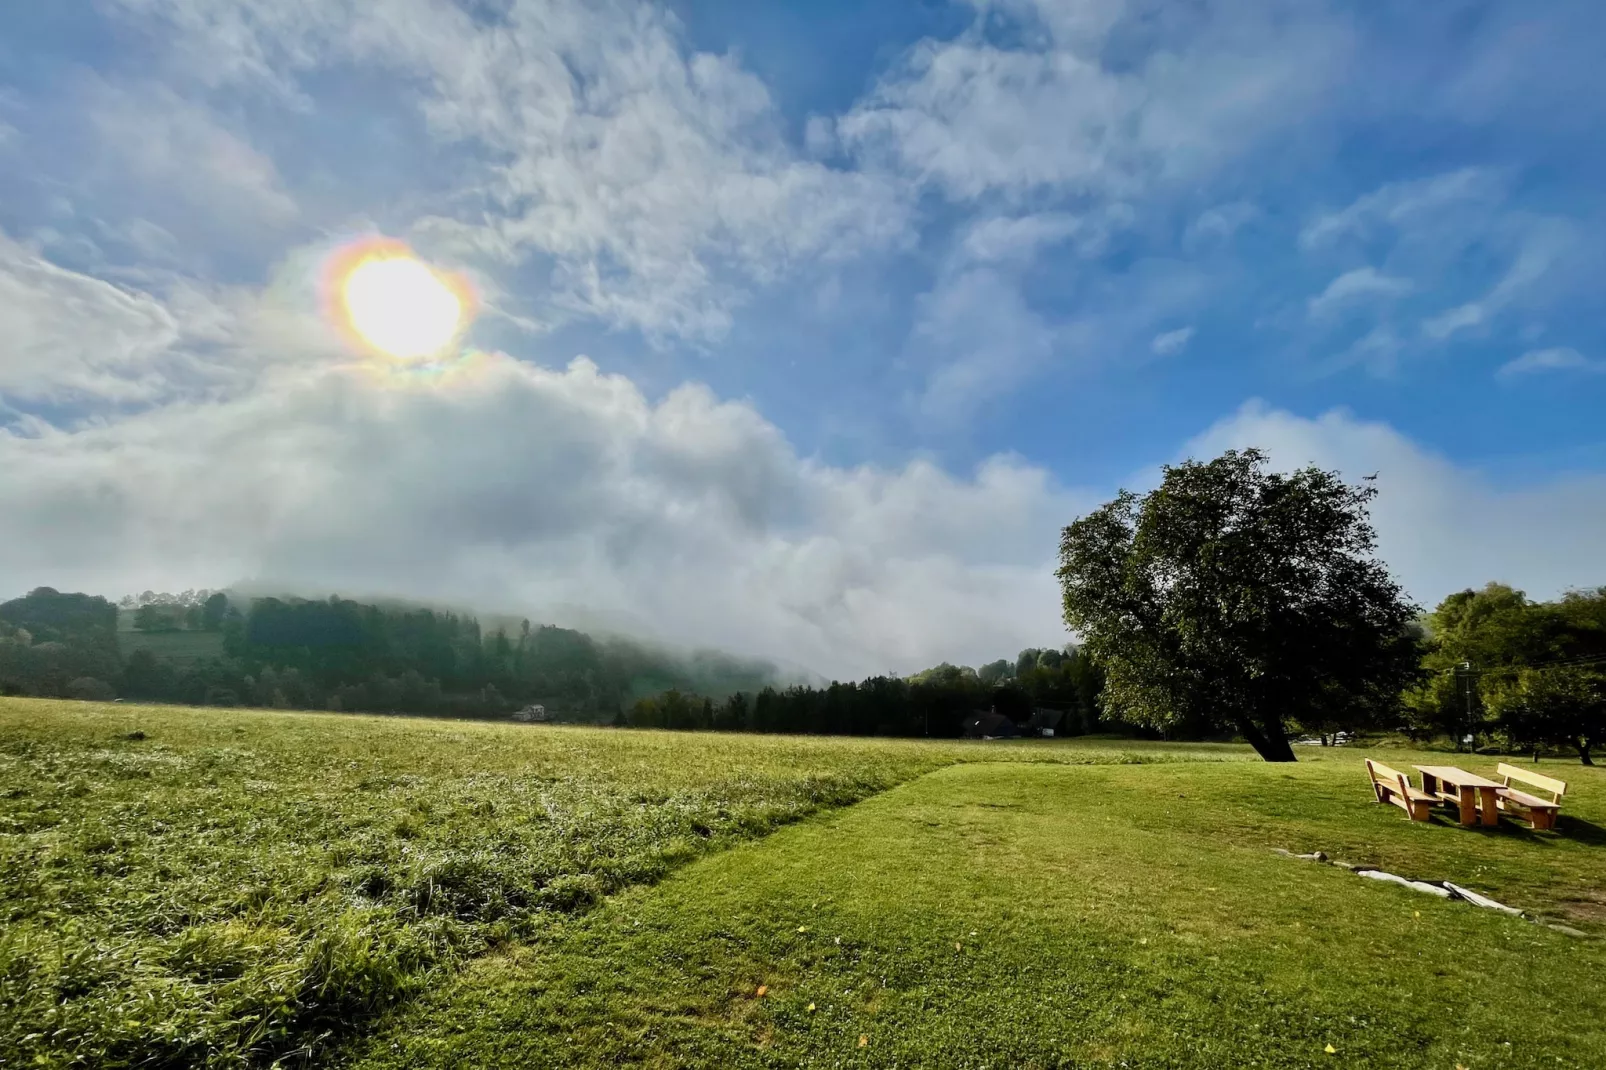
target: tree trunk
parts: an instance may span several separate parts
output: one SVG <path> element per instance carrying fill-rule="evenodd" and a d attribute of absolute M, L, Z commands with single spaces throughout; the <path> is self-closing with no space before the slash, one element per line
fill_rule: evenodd
<path fill-rule="evenodd" d="M 1297 760 L 1280 721 L 1267 725 L 1259 725 L 1247 719 L 1238 721 L 1239 731 L 1265 762 L 1293 762 Z"/>
<path fill-rule="evenodd" d="M 1581 740 L 1577 745 L 1582 765 L 1589 766 L 1594 766 L 1591 754 L 1591 741 L 1587 740 Z"/>

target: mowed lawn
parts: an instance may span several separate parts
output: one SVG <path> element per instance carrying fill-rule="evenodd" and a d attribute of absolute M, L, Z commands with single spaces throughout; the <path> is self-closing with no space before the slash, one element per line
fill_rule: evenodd
<path fill-rule="evenodd" d="M 1606 1066 L 1606 775 L 1571 764 L 1545 763 L 1573 784 L 1558 835 L 1408 823 L 1400 810 L 1372 803 L 1357 750 L 1305 750 L 1298 766 L 1265 766 L 1244 748 L 1083 740 L 997 744 L 680 734 L 336 715 L 0 699 L 0 1066 L 328 1066 L 373 1067 L 698 1066 Z M 1277 846 L 1458 882 L 1589 934 L 1579 937 L 1275 854 Z M 1385 751 L 1391 764 L 1449 760 L 1487 771 L 1497 759 Z"/>
<path fill-rule="evenodd" d="M 0 699 L 0 1066 L 266 1066 L 277 1060 L 321 1062 L 329 1047 L 476 956 L 520 944 L 621 889 L 650 883 L 704 855 L 823 810 L 844 806 L 946 765 L 971 759 L 1077 762 L 1243 759 L 1234 747 L 1130 747 L 1119 743 L 1050 747 L 681 734 L 339 715 Z"/>
<path fill-rule="evenodd" d="M 553 924 L 529 943 L 479 959 L 450 984 L 401 1009 L 344 1055 L 348 1068 L 580 1066 L 1147 1067 L 1606 1067 L 1606 947 L 1597 936 L 1582 937 L 1274 853 L 1273 846 L 1381 865 L 1412 877 L 1449 879 L 1591 934 L 1601 933 L 1606 899 L 1606 775 L 1574 765 L 1545 764 L 1573 784 L 1559 835 L 1532 833 L 1507 820 L 1496 832 L 1407 822 L 1401 810 L 1372 803 L 1357 751 L 1305 751 L 1297 767 L 1250 763 L 1075 766 L 972 764 L 944 768 L 866 801 L 692 864 L 656 887 L 627 891 L 593 913 Z M 1462 755 L 1453 761 L 1491 771 L 1495 759 Z M 1448 757 L 1390 752 L 1396 765 Z"/>

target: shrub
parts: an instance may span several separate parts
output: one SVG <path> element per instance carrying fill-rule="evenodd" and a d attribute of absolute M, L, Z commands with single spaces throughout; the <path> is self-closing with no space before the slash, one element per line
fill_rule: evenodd
<path fill-rule="evenodd" d="M 68 697 L 75 699 L 89 701 L 110 701 L 116 698 L 116 690 L 108 683 L 93 676 L 83 676 L 71 680 L 66 687 Z"/>

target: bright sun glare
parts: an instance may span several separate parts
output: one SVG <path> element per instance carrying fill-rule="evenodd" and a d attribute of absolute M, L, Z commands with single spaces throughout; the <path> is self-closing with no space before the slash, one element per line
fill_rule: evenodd
<path fill-rule="evenodd" d="M 405 253 L 388 251 L 362 258 L 340 282 L 340 296 L 349 325 L 369 346 L 397 359 L 415 359 L 430 356 L 444 349 L 458 333 L 465 312 L 463 300 L 450 284 L 418 258 Z"/>

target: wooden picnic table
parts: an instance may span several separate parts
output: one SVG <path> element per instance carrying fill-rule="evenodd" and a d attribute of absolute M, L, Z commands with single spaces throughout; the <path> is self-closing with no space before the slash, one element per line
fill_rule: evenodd
<path fill-rule="evenodd" d="M 1414 767 L 1423 775 L 1423 787 L 1426 792 L 1458 805 L 1460 823 L 1465 826 L 1477 825 L 1480 818 L 1484 826 L 1498 825 L 1497 792 L 1503 784 L 1453 766 L 1426 766 L 1418 765 Z"/>

